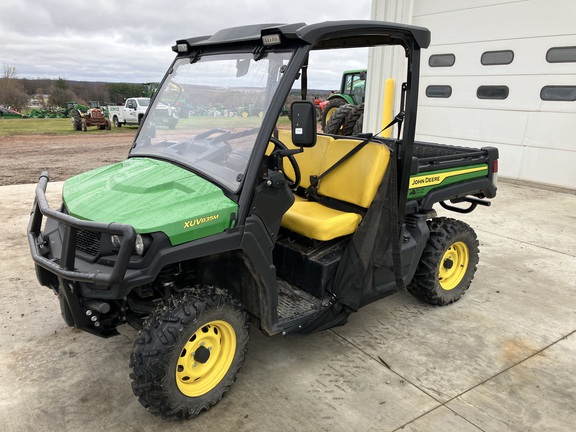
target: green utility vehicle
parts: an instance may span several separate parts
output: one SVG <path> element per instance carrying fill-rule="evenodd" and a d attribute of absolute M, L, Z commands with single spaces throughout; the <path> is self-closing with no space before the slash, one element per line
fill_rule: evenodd
<path fill-rule="evenodd" d="M 41 174 L 27 234 L 39 282 L 56 293 L 66 324 L 102 337 L 117 335 L 117 327 L 126 323 L 140 330 L 130 362 L 133 392 L 150 411 L 167 419 L 191 418 L 217 403 L 231 386 L 244 362 L 251 323 L 266 335 L 301 336 L 344 324 L 350 314 L 405 287 L 421 300 L 442 306 L 458 300 L 470 286 L 478 261 L 478 242 L 474 232 L 466 223 L 435 215 L 434 204 L 465 214 L 496 196 L 497 148 L 476 149 L 414 142 L 421 49 L 427 47 L 431 38 L 428 29 L 378 21 L 345 21 L 314 24 L 254 25 L 223 30 L 213 35 L 179 40 L 172 49 L 177 53 L 144 118 L 126 161 L 77 175 L 64 183 L 60 210 L 49 208 L 45 194 L 49 174 Z M 306 99 L 313 55 L 331 50 L 362 48 L 375 45 L 404 47 L 408 66 L 401 105 L 395 120 L 398 139 L 380 138 L 377 133 L 342 137 L 317 132 L 314 104 Z M 172 128 L 162 122 L 164 108 L 177 96 L 193 104 L 209 107 L 223 105 L 262 107 L 263 116 L 188 116 Z M 291 104 L 291 124 L 279 114 L 294 85 L 301 90 L 301 100 Z"/>
<path fill-rule="evenodd" d="M 355 107 L 362 105 L 365 99 L 365 88 L 367 73 L 366 69 L 360 70 L 348 70 L 343 73 L 339 92 L 331 94 L 328 98 L 326 104 L 323 108 L 321 118 L 321 124 L 323 132 L 328 132 L 327 128 L 329 121 L 340 107 L 347 106 L 346 110 L 340 110 L 341 114 L 345 111 L 347 115 Z"/>

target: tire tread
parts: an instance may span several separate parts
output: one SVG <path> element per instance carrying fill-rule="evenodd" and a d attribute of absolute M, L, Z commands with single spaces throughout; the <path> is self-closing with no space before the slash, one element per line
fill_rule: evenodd
<path fill-rule="evenodd" d="M 455 219 L 443 217 L 437 217 L 428 221 L 430 235 L 412 281 L 406 288 L 410 293 L 421 300 L 430 304 L 444 306 L 452 303 L 460 299 L 468 289 L 474 277 L 477 268 L 479 252 L 477 236 L 474 231 L 468 224 Z M 464 241 L 469 248 L 469 265 L 464 277 L 457 287 L 449 291 L 442 289 L 439 283 L 438 274 L 440 262 L 449 246 L 457 241 Z"/>
<path fill-rule="evenodd" d="M 172 296 L 166 304 L 156 309 L 143 326 L 134 344 L 135 348 L 130 358 L 132 389 L 141 404 L 153 414 L 158 415 L 167 420 L 191 419 L 216 404 L 230 388 L 244 363 L 249 337 L 249 326 L 247 318 L 238 301 L 224 291 L 209 287 L 195 287 L 197 288 L 183 290 Z M 187 326 L 202 320 L 203 315 L 214 311 L 229 315 L 240 325 L 236 330 L 237 348 L 232 365 L 220 383 L 213 389 L 200 397 L 188 398 L 180 392 L 172 376 L 173 372 L 170 360 L 177 350 Z"/>

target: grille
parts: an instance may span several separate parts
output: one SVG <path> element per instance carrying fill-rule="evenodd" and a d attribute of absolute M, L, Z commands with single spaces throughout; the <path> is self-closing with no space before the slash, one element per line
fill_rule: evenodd
<path fill-rule="evenodd" d="M 77 249 L 89 255 L 94 256 L 98 255 L 100 249 L 101 233 L 84 230 L 77 230 L 77 240 L 76 245 Z"/>

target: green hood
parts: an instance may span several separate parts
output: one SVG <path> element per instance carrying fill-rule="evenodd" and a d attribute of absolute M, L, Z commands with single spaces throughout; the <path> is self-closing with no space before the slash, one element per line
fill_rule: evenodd
<path fill-rule="evenodd" d="M 114 222 L 132 225 L 138 233 L 164 232 L 175 245 L 221 232 L 230 227 L 237 210 L 237 204 L 225 196 L 220 188 L 206 180 L 184 169 L 167 162 L 144 158 L 132 158 L 125 161 L 78 175 L 65 182 L 63 190 L 63 199 L 70 215 L 81 219 L 107 223 Z"/>

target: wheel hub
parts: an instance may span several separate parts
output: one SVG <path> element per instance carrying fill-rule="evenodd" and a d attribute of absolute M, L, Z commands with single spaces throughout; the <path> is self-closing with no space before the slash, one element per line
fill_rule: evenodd
<path fill-rule="evenodd" d="M 193 356 L 194 360 L 198 363 L 204 364 L 205 363 L 209 360 L 210 356 L 210 350 L 204 347 L 205 346 L 200 346 L 196 351 Z"/>

